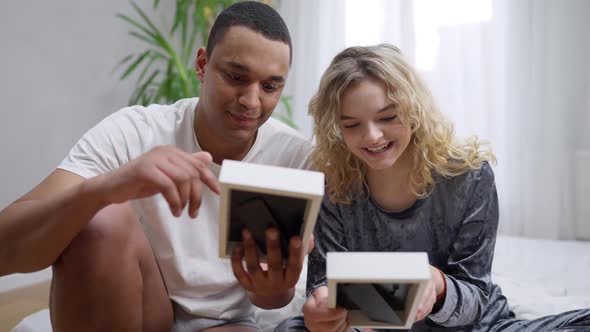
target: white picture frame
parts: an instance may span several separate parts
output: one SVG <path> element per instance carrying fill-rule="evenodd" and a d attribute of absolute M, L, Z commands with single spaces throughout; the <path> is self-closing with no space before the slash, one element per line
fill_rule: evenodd
<path fill-rule="evenodd" d="M 328 307 L 334 308 L 338 305 L 348 309 L 348 321 L 352 327 L 363 329 L 367 328 L 376 329 L 410 329 L 413 325 L 419 302 L 431 277 L 427 254 L 423 252 L 327 252 Z M 365 312 L 374 310 L 373 316 L 386 315 L 388 321 L 372 319 Z M 388 300 L 378 295 L 383 294 L 383 286 L 395 296 L 388 296 Z M 366 303 L 365 310 L 359 308 Z"/>
<path fill-rule="evenodd" d="M 319 172 L 275 166 L 265 165 L 229 160 L 224 160 L 220 171 L 219 182 L 221 188 L 220 199 L 219 242 L 219 258 L 229 258 L 235 243 L 241 243 L 241 229 L 246 226 L 257 229 L 258 236 L 252 234 L 260 248 L 265 247 L 263 231 L 271 223 L 278 228 L 281 233 L 281 244 L 283 255 L 286 256 L 285 245 L 288 249 L 289 238 L 285 238 L 284 234 L 299 235 L 302 239 L 301 250 L 305 252 L 308 248 L 324 194 L 324 174 Z M 266 262 L 266 257 L 262 248 L 259 252 L 259 258 L 261 262 Z"/>

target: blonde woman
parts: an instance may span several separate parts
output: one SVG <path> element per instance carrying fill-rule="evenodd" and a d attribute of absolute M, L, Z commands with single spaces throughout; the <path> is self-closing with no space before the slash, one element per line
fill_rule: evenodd
<path fill-rule="evenodd" d="M 287 320 L 276 328 L 281 331 L 309 330 L 313 331 L 345 331 L 349 328 L 345 308 L 327 309 L 326 252 L 333 251 L 427 251 L 433 277 L 421 302 L 412 331 L 532 331 L 590 329 L 590 310 L 582 310 L 531 321 L 516 320 L 508 308 L 507 302 L 499 287 L 490 280 L 492 262 L 498 222 L 498 202 L 493 172 L 489 163 L 496 160 L 476 137 L 461 142 L 454 137 L 452 126 L 437 109 L 429 91 L 396 47 L 384 44 L 370 47 L 350 47 L 336 56 L 321 79 L 319 90 L 310 103 L 310 113 L 314 117 L 317 145 L 311 156 L 316 168 L 326 173 L 327 191 L 315 232 L 316 246 L 309 258 L 307 287 L 308 299 L 303 309 L 304 316 Z"/>

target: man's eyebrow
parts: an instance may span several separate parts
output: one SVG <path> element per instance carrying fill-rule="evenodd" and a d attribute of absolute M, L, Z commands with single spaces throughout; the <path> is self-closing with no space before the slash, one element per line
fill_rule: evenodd
<path fill-rule="evenodd" d="M 285 78 L 282 76 L 272 76 L 271 75 L 270 80 L 275 82 L 277 83 L 281 83 L 285 82 Z"/>
<path fill-rule="evenodd" d="M 380 113 L 392 110 L 393 109 L 395 109 L 396 105 L 396 103 L 391 103 L 389 104 L 377 111 L 377 113 Z M 352 120 L 357 118 L 345 115 L 341 115 L 340 120 Z"/>
<path fill-rule="evenodd" d="M 228 61 L 227 60 L 226 65 L 241 72 L 247 73 L 251 72 L 250 71 L 249 67 L 246 66 L 235 61 Z M 269 77 L 269 80 L 273 81 L 277 83 L 281 83 L 285 82 L 285 78 L 283 76 L 277 75 L 273 75 Z"/>
<path fill-rule="evenodd" d="M 234 61 L 227 61 L 226 64 L 227 65 L 233 68 L 244 72 L 248 72 L 250 71 L 248 67 L 244 65 Z"/>

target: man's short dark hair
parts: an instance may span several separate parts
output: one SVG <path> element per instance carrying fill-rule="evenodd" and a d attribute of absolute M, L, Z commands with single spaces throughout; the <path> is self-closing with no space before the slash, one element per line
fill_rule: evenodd
<path fill-rule="evenodd" d="M 222 11 L 216 20 L 209 34 L 206 50 L 207 56 L 209 57 L 217 43 L 221 40 L 229 28 L 236 26 L 243 26 L 261 34 L 268 39 L 276 41 L 281 41 L 289 46 L 290 58 L 290 64 L 292 61 L 292 43 L 288 28 L 280 15 L 270 6 L 260 2 L 252 1 L 246 1 L 233 4 Z"/>

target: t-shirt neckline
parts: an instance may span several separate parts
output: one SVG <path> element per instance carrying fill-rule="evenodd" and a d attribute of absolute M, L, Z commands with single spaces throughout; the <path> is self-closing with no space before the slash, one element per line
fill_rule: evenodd
<path fill-rule="evenodd" d="M 198 102 L 199 98 L 195 98 L 195 100 L 191 103 L 190 107 L 191 123 L 191 129 L 194 143 L 196 148 L 195 152 L 199 152 L 203 150 L 200 145 L 197 138 L 195 128 L 195 121 Z M 241 161 L 248 162 L 256 153 L 260 148 L 260 144 L 262 133 L 262 129 L 263 125 L 257 130 L 255 139 L 253 144 L 247 153 Z M 210 165 L 214 170 L 218 172 L 222 166 L 214 162 L 213 161 Z"/>

